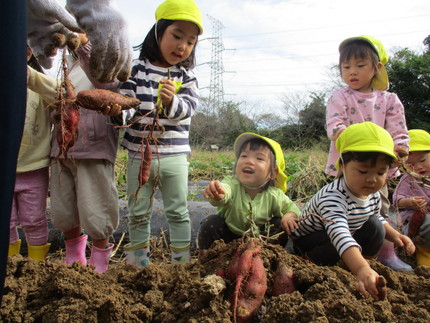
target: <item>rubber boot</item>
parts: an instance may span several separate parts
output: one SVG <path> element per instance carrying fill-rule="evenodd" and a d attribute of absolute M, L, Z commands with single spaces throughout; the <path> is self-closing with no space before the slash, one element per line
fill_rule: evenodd
<path fill-rule="evenodd" d="M 95 271 L 99 273 L 104 273 L 108 268 L 108 266 L 114 245 L 113 243 L 109 243 L 107 247 L 103 249 L 96 247 L 92 244 L 90 262 L 89 264 L 95 267 Z"/>
<path fill-rule="evenodd" d="M 146 242 L 141 244 L 133 246 L 129 243 L 124 246 L 124 251 L 126 255 L 125 261 L 126 263 L 134 266 L 139 268 L 144 267 L 150 264 L 150 247 L 149 242 Z"/>
<path fill-rule="evenodd" d="M 65 240 L 66 251 L 66 255 L 65 264 L 72 264 L 76 261 L 79 261 L 83 266 L 87 266 L 87 261 L 85 252 L 88 238 L 87 234 L 83 234 L 73 239 Z"/>
<path fill-rule="evenodd" d="M 423 247 L 421 246 L 417 246 L 416 249 L 416 254 L 417 264 L 420 266 L 426 266 L 430 267 L 430 248 Z"/>
<path fill-rule="evenodd" d="M 15 242 L 16 243 L 10 244 L 9 243 L 8 255 L 9 257 L 16 254 L 19 254 L 21 245 L 21 239 L 20 239 Z"/>
<path fill-rule="evenodd" d="M 45 260 L 46 256 L 48 253 L 51 245 L 50 243 L 46 243 L 46 244 L 38 246 L 28 245 L 28 257 L 32 259 L 37 261 L 41 261 Z"/>
<path fill-rule="evenodd" d="M 171 263 L 177 263 L 184 264 L 189 263 L 190 259 L 190 245 L 188 244 L 187 246 L 181 247 L 175 247 L 171 245 L 170 247 L 171 251 Z"/>
<path fill-rule="evenodd" d="M 412 267 L 408 264 L 399 259 L 395 252 L 394 245 L 395 244 L 391 242 L 385 239 L 377 255 L 377 260 L 386 266 L 396 271 L 400 271 L 411 272 L 413 271 Z"/>

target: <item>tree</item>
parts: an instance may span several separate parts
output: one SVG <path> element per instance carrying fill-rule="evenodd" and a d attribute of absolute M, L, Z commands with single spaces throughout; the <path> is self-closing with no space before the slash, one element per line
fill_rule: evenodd
<path fill-rule="evenodd" d="M 322 136 L 326 136 L 325 126 L 326 116 L 326 93 L 318 92 L 311 92 L 310 95 L 311 102 L 307 104 L 305 108 L 299 112 L 299 120 L 304 129 L 305 136 L 309 139 L 318 139 Z"/>
<path fill-rule="evenodd" d="M 396 52 L 391 60 L 387 65 L 387 70 L 390 80 L 390 91 L 396 93 L 404 105 L 407 125 L 409 129 L 419 128 L 430 131 L 430 54 L 429 49 L 421 54 L 418 54 L 406 48 Z"/>

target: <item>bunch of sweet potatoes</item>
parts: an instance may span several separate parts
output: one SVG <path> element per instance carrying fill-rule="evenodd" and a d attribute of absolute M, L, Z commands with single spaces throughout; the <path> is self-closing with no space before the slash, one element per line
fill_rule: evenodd
<path fill-rule="evenodd" d="M 246 242 L 241 244 L 238 248 L 232 260 L 225 271 L 225 275 L 234 286 L 234 290 L 230 298 L 232 304 L 233 322 L 250 322 L 260 306 L 263 300 L 267 290 L 267 275 L 261 255 L 261 242 L 257 239 L 250 239 Z M 277 296 L 284 293 L 291 293 L 295 290 L 292 270 L 284 264 L 280 264 L 274 276 L 274 282 L 272 288 L 272 295 Z M 223 275 L 223 271 L 217 271 L 218 274 Z"/>

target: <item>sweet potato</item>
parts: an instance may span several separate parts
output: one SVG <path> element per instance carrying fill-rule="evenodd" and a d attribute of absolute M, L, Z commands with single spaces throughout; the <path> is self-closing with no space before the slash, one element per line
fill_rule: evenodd
<path fill-rule="evenodd" d="M 242 250 L 242 246 L 239 247 L 233 259 L 227 269 L 226 274 L 230 281 L 235 282 L 235 286 L 234 291 L 231 296 L 232 309 L 234 322 L 249 322 L 253 317 L 255 313 L 258 309 L 263 299 L 267 289 L 267 276 L 262 259 L 259 255 L 262 246 L 256 246 L 253 240 L 249 240 Z"/>
<path fill-rule="evenodd" d="M 83 108 L 92 110 L 103 111 L 107 107 L 111 107 L 115 105 L 121 106 L 121 110 L 125 110 L 137 107 L 141 102 L 139 99 L 127 96 L 107 90 L 103 89 L 92 89 L 88 90 L 80 91 L 77 96 L 77 103 Z"/>
<path fill-rule="evenodd" d="M 137 200 L 138 193 L 141 187 L 145 185 L 149 179 L 151 163 L 152 163 L 152 149 L 148 138 L 144 138 L 143 140 L 142 138 L 141 151 L 141 155 L 142 157 L 140 161 L 140 165 L 138 177 L 138 187 L 135 194 Z"/>
<path fill-rule="evenodd" d="M 275 274 L 272 289 L 272 294 L 273 296 L 277 296 L 285 293 L 290 294 L 296 290 L 294 283 L 293 276 L 293 272 L 291 268 L 286 265 L 282 263 L 280 263 Z"/>
<path fill-rule="evenodd" d="M 412 239 L 418 234 L 420 228 L 423 223 L 426 216 L 427 215 L 420 210 L 416 210 L 412 215 L 410 219 L 408 232 L 408 236 Z"/>
<path fill-rule="evenodd" d="M 59 154 L 57 158 L 63 157 L 67 159 L 67 153 L 74 144 L 78 135 L 78 126 L 80 118 L 80 112 L 79 108 L 75 103 L 76 96 L 74 87 L 68 78 L 68 70 L 66 66 L 63 66 L 64 72 L 64 79 L 62 85 L 65 91 L 65 97 L 60 96 L 55 119 L 56 121 L 56 137 L 59 147 Z"/>
<path fill-rule="evenodd" d="M 383 276 L 379 276 L 377 280 L 376 285 L 378 292 L 378 296 L 379 300 L 383 300 L 386 298 L 387 294 L 386 280 L 385 279 Z"/>

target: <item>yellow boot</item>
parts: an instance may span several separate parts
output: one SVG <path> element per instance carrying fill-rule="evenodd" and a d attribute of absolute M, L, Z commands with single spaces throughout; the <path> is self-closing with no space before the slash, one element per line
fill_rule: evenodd
<path fill-rule="evenodd" d="M 426 266 L 430 267 L 430 248 L 426 248 L 421 246 L 417 246 L 416 249 L 416 254 L 417 264 L 421 266 Z"/>
<path fill-rule="evenodd" d="M 28 245 L 28 257 L 34 260 L 39 261 L 43 261 L 46 257 L 51 245 L 50 243 L 46 243 L 46 244 L 38 246 L 36 246 Z"/>
<path fill-rule="evenodd" d="M 9 244 L 8 255 L 9 256 L 11 256 L 19 253 L 20 251 L 21 244 L 21 240 L 19 239 L 13 244 Z"/>

